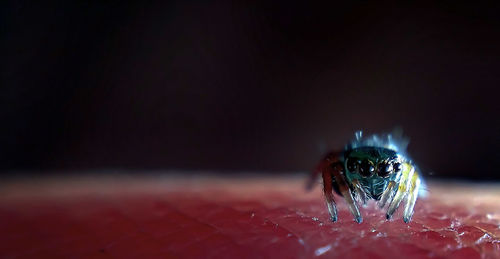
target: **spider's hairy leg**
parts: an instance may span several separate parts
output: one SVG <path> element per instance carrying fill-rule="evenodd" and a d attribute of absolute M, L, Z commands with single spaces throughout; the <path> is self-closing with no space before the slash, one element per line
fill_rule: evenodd
<path fill-rule="evenodd" d="M 327 167 L 328 167 L 333 163 L 338 161 L 338 157 L 341 153 L 338 151 L 329 151 L 325 156 L 317 165 L 315 169 L 310 174 L 305 187 L 307 191 L 311 191 L 314 186 L 314 184 L 319 174 L 322 174 Z"/>
<path fill-rule="evenodd" d="M 415 171 L 414 167 L 407 163 L 405 163 L 401 178 L 400 185 L 399 183 L 398 189 L 393 199 L 389 205 L 386 216 L 388 220 L 389 219 L 393 217 L 392 216 L 396 210 L 399 206 L 401 202 L 406 196 L 408 193 L 413 175 Z"/>
<path fill-rule="evenodd" d="M 333 194 L 333 183 L 331 170 L 329 170 L 325 168 L 322 173 L 323 181 L 323 190 L 325 197 L 325 199 L 330 217 L 331 221 L 336 222 L 337 220 L 337 210 L 336 205 Z"/>
<path fill-rule="evenodd" d="M 366 205 L 367 199 L 367 195 L 364 189 L 361 185 L 358 179 L 354 179 L 352 182 L 353 187 L 354 185 L 355 193 L 356 193 L 355 197 L 358 203 L 363 204 L 361 205 Z"/>
<path fill-rule="evenodd" d="M 345 200 L 347 204 L 350 211 L 354 217 L 354 218 L 357 223 L 361 223 L 362 222 L 362 218 L 358 208 L 353 198 L 352 193 L 345 179 L 343 174 L 344 170 L 342 165 L 339 161 L 331 166 L 332 173 L 335 178 L 335 180 L 338 184 L 340 193 L 341 193 Z"/>
<path fill-rule="evenodd" d="M 418 172 L 415 171 L 413 175 L 411 181 L 410 185 L 411 184 L 410 188 L 408 192 L 409 193 L 407 199 L 403 216 L 403 219 L 405 223 L 409 223 L 410 222 L 413 215 L 414 210 L 414 206 L 416 202 L 418 196 L 420 185 L 421 180 L 420 180 Z"/>

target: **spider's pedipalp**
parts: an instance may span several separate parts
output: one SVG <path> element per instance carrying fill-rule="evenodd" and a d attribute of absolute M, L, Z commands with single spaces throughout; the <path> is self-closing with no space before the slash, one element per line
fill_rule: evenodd
<path fill-rule="evenodd" d="M 366 205 L 367 200 L 368 198 L 366 193 L 364 189 L 359 182 L 358 178 L 357 180 L 356 178 L 354 181 L 353 179 L 352 185 L 354 186 L 355 192 L 356 193 L 355 197 L 358 203 L 363 204 L 361 205 Z"/>
<path fill-rule="evenodd" d="M 379 207 L 382 208 L 386 205 L 387 201 L 391 199 L 393 196 L 395 192 L 396 183 L 394 181 L 390 181 L 387 186 L 380 199 L 378 202 Z"/>

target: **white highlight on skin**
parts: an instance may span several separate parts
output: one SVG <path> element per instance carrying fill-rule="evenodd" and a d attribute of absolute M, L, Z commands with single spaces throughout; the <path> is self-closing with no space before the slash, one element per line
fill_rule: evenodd
<path fill-rule="evenodd" d="M 479 244 L 483 242 L 483 240 L 490 238 L 490 237 L 489 235 L 485 233 L 485 234 L 478 239 L 476 240 L 475 244 Z"/>
<path fill-rule="evenodd" d="M 319 248 L 315 250 L 315 255 L 318 256 L 319 256 L 325 253 L 330 250 L 332 246 L 330 245 L 326 245 L 328 246 L 324 246 Z"/>

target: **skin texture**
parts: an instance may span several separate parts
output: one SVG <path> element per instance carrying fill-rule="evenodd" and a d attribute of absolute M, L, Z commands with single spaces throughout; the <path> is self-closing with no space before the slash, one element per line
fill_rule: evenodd
<path fill-rule="evenodd" d="M 233 177 L 193 175 L 188 172 L 179 172 L 179 176 L 152 175 L 147 177 L 115 176 L 16 180 L 4 181 L 0 184 L 0 258 L 245 258 L 310 258 L 314 257 L 365 258 L 386 258 L 388 253 L 397 258 L 500 258 L 500 210 L 498 206 L 500 184 L 479 185 L 447 182 L 430 182 L 428 198 L 417 200 L 413 220 L 406 225 L 400 216 L 403 211 L 398 210 L 393 220 L 388 221 L 375 202 L 370 201 L 361 212 L 365 220 L 360 224 L 354 222 L 344 199 L 337 199 L 338 221 L 334 224 L 325 208 L 319 181 L 314 183 L 311 193 L 303 190 L 304 175 Z"/>

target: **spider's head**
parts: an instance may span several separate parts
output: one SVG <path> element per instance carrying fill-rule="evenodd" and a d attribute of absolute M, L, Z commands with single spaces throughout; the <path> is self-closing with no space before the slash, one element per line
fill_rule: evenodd
<path fill-rule="evenodd" d="M 352 180 L 357 179 L 361 184 L 367 193 L 371 195 L 373 198 L 378 199 L 385 189 L 389 181 L 394 181 L 398 179 L 403 165 L 400 155 L 396 151 L 386 148 L 380 147 L 366 146 L 347 150 L 344 155 L 344 167 L 346 170 L 346 175 L 348 182 L 352 182 Z"/>

